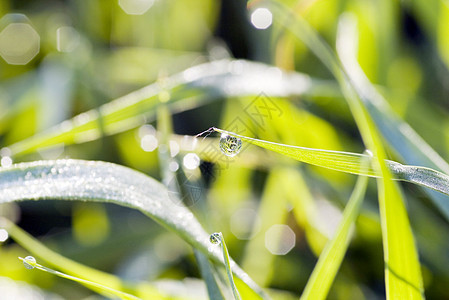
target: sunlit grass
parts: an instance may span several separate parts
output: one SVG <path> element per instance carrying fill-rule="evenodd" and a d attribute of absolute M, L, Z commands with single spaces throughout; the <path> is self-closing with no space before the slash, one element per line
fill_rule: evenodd
<path fill-rule="evenodd" d="M 103 226 L 124 228 L 122 235 L 131 235 L 129 211 L 115 212 L 109 202 L 132 208 L 157 221 L 139 229 L 153 235 L 149 240 L 132 239 L 132 247 L 122 247 L 112 230 L 95 243 L 78 243 L 89 227 L 79 228 L 77 211 L 57 211 L 72 218 L 76 233 L 72 240 L 70 229 L 58 234 L 59 224 L 50 230 L 51 251 L 43 236 L 37 240 L 13 223 L 32 224 L 38 235 L 43 228 L 31 216 L 42 217 L 47 201 L 38 201 L 41 211 L 23 206 L 25 213 L 19 221 L 16 205 L 0 207 L 0 214 L 12 220 L 0 222 L 14 242 L 2 243 L 0 255 L 18 250 L 18 245 L 54 269 L 63 271 L 66 278 L 100 284 L 92 289 L 102 294 L 110 288 L 120 297 L 128 293 L 144 299 L 171 299 L 172 295 L 152 282 L 167 277 L 212 299 L 268 299 L 267 293 L 275 300 L 337 298 L 336 299 L 388 298 L 421 299 L 443 297 L 448 275 L 449 165 L 445 160 L 448 150 L 449 125 L 444 83 L 447 82 L 449 7 L 441 1 L 252 1 L 235 7 L 224 1 L 221 8 L 212 0 L 192 0 L 188 5 L 176 0 L 174 2 L 140 1 L 151 5 L 137 15 L 127 14 L 123 1 L 111 5 L 94 1 L 53 6 L 47 0 L 37 5 L 0 4 L 4 16 L 0 36 L 9 22 L 25 22 L 36 29 L 40 36 L 40 53 L 27 65 L 9 65 L 0 58 L 0 203 L 34 199 L 101 201 Z M 273 226 L 288 226 L 295 238 L 289 253 L 273 254 L 267 245 L 267 232 Z M 0 275 L 41 286 L 60 294 L 62 287 L 33 279 L 37 272 L 14 272 L 20 261 L 1 260 Z M 117 274 L 105 273 L 67 259 L 55 251 L 72 249 L 77 261 L 86 261 L 105 250 L 105 240 L 114 241 L 99 266 Z M 257 29 L 250 22 L 250 15 L 259 7 L 271 21 Z M 193 136 L 206 127 L 233 138 L 221 140 L 212 136 Z M 148 242 L 151 271 L 141 260 L 140 245 Z M 152 234 L 153 226 L 177 239 L 167 244 L 163 236 Z M 209 243 L 209 232 L 220 232 L 221 247 Z M 136 284 L 122 281 L 118 274 L 139 278 Z M 201 276 L 205 286 L 188 283 L 189 278 Z M 377 191 L 367 183 L 370 177 L 377 181 Z M 281 236 L 270 242 L 273 246 L 284 242 Z M 125 165 L 153 177 L 155 180 L 120 165 Z M 194 158 L 198 166 L 189 165 L 186 158 Z M 5 45 L 13 45 L 0 40 L 0 56 Z M 90 292 L 73 284 L 73 291 Z M 385 279 L 385 295 L 378 283 Z M 34 265 L 60 276 L 62 273 Z M 237 41 L 227 35 L 231 32 L 240 38 Z M 231 52 L 247 59 L 233 59 Z M 187 248 L 178 254 L 177 245 Z M 47 160 L 72 157 L 75 160 Z M 110 165 L 92 160 L 110 161 Z"/>

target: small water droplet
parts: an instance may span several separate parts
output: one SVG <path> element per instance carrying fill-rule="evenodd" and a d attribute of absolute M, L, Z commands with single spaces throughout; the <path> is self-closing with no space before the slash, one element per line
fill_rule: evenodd
<path fill-rule="evenodd" d="M 33 269 L 35 268 L 36 260 L 33 256 L 28 256 L 23 259 L 23 263 L 25 267 L 25 268 L 29 269 Z"/>
<path fill-rule="evenodd" d="M 222 153 L 226 155 L 226 156 L 233 157 L 239 153 L 242 147 L 242 142 L 240 138 L 234 137 L 227 134 L 223 133 L 220 138 L 219 145 L 222 152 Z"/>
<path fill-rule="evenodd" d="M 221 243 L 221 234 L 219 233 L 215 233 L 211 234 L 209 239 L 211 243 L 217 245 Z"/>

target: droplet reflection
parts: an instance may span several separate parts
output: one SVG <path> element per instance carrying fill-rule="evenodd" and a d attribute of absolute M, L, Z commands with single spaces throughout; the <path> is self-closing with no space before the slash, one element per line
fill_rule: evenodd
<path fill-rule="evenodd" d="M 211 234 L 209 239 L 211 243 L 217 245 L 221 243 L 221 237 L 220 233 L 215 233 Z"/>
<path fill-rule="evenodd" d="M 240 138 L 234 137 L 227 134 L 223 133 L 220 138 L 219 145 L 222 152 L 222 153 L 226 155 L 226 156 L 233 157 L 238 154 L 241 150 L 242 146 L 242 142 Z"/>
<path fill-rule="evenodd" d="M 23 259 L 23 263 L 25 267 L 25 268 L 29 269 L 33 269 L 35 268 L 36 260 L 33 256 L 28 256 Z"/>

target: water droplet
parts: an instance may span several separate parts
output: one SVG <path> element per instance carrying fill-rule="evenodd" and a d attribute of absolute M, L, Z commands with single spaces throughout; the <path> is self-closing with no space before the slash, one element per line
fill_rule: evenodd
<path fill-rule="evenodd" d="M 220 138 L 219 145 L 222 152 L 222 153 L 226 155 L 226 156 L 233 157 L 239 153 L 242 147 L 242 142 L 240 138 L 234 137 L 227 134 L 223 133 Z"/>
<path fill-rule="evenodd" d="M 33 269 L 35 268 L 36 260 L 33 256 L 28 256 L 23 259 L 23 263 L 25 267 L 25 268 L 29 269 Z"/>
<path fill-rule="evenodd" d="M 221 243 L 221 234 L 219 233 L 215 233 L 211 234 L 209 239 L 211 243 L 217 245 Z"/>

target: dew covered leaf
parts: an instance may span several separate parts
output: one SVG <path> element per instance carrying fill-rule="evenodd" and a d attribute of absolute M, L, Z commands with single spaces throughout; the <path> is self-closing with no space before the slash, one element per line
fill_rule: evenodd
<path fill-rule="evenodd" d="M 0 218 L 0 225 L 6 229 L 13 240 L 23 248 L 46 262 L 51 266 L 70 275 L 84 279 L 107 287 L 124 293 L 125 289 L 133 294 L 142 298 L 151 297 L 162 299 L 172 299 L 171 297 L 162 293 L 153 286 L 145 282 L 131 283 L 122 281 L 121 279 L 111 274 L 106 273 L 74 261 L 52 250 L 8 219 Z M 35 266 L 30 264 L 24 260 L 24 264 L 26 268 Z M 101 293 L 101 289 L 93 288 L 94 291 Z"/>
<path fill-rule="evenodd" d="M 347 152 L 318 149 L 295 146 L 277 143 L 248 137 L 228 131 L 222 129 L 214 128 L 214 130 L 226 135 L 235 137 L 258 146 L 278 153 L 302 162 L 337 171 L 354 174 L 380 178 L 383 175 L 378 171 L 374 170 L 372 166 L 364 163 L 370 157 L 366 154 L 362 154 Z M 444 194 L 449 195 L 449 176 L 440 172 L 426 167 L 403 165 L 397 162 L 389 160 L 385 160 L 386 165 L 391 173 L 395 176 L 393 179 L 405 181 L 424 186 Z"/>
<path fill-rule="evenodd" d="M 8 167 L 0 168 L 0 204 L 16 201 L 27 200 L 43 200 L 47 199 L 62 200 L 74 200 L 108 202 L 137 209 L 181 237 L 195 248 L 203 253 L 216 263 L 223 264 L 222 254 L 218 249 L 210 248 L 209 237 L 192 213 L 177 199 L 170 195 L 164 185 L 141 173 L 125 167 L 110 163 L 78 160 L 58 160 L 54 161 L 39 161 L 28 163 L 21 163 Z M 232 261 L 232 269 L 235 275 L 241 279 L 263 298 L 264 293 L 252 280 L 249 276 Z"/>

